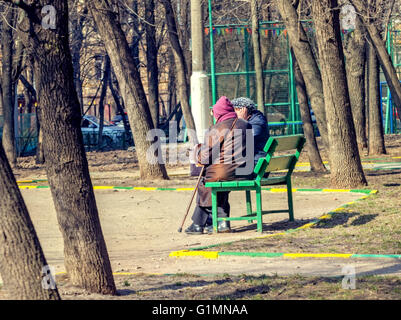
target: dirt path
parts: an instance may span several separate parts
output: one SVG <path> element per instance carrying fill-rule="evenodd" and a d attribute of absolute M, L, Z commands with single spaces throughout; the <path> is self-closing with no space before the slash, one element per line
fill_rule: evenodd
<path fill-rule="evenodd" d="M 114 272 L 178 273 L 187 272 L 213 273 L 220 271 L 221 267 L 214 268 L 211 260 L 200 258 L 175 258 L 169 257 L 169 253 L 173 251 L 214 244 L 261 236 L 255 230 L 255 224 L 248 225 L 246 221 L 232 222 L 233 232 L 228 234 L 200 235 L 188 235 L 176 232 L 180 225 L 188 202 L 191 196 L 191 191 L 149 191 L 115 190 L 95 190 L 103 230 L 110 256 Z M 55 266 L 57 272 L 64 271 L 63 258 L 63 244 L 60 232 L 58 228 L 55 211 L 49 189 L 21 190 L 49 264 Z M 274 233 L 300 226 L 319 216 L 348 202 L 360 198 L 362 194 L 348 193 L 294 192 L 294 200 L 296 221 L 289 223 L 287 214 L 264 215 L 265 230 L 263 234 Z M 286 193 L 263 192 L 263 208 L 275 209 L 283 208 L 286 202 Z M 249 265 L 257 260 L 230 258 L 223 272 L 251 271 Z M 230 199 L 232 215 L 239 215 L 241 210 L 245 210 L 244 203 L 244 194 L 237 192 L 231 194 Z M 253 271 L 262 273 L 265 264 L 260 265 Z M 185 228 L 190 224 L 191 211 L 186 222 Z M 275 272 L 281 272 L 283 268 L 276 268 Z M 235 264 L 230 262 L 234 260 Z"/>

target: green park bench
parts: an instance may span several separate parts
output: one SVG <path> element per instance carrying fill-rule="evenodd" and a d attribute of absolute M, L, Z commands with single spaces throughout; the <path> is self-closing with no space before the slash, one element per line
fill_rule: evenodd
<path fill-rule="evenodd" d="M 290 221 L 294 221 L 291 176 L 305 142 L 304 135 L 289 135 L 287 136 L 280 136 L 270 137 L 263 150 L 268 154 L 264 157 L 259 159 L 254 169 L 255 176 L 254 180 L 240 180 L 217 182 L 208 182 L 204 185 L 211 188 L 212 200 L 212 208 L 213 228 L 214 232 L 218 232 L 217 226 L 219 221 L 242 220 L 248 220 L 251 224 L 256 218 L 257 224 L 257 231 L 262 232 L 263 226 L 262 215 L 267 214 L 288 212 Z M 224 191 L 245 191 L 246 195 L 246 204 L 247 214 L 239 217 L 217 217 L 217 193 Z M 262 206 L 261 191 L 263 186 L 270 186 L 273 185 L 287 185 L 287 191 L 288 209 L 282 210 L 278 210 L 262 211 Z M 252 212 L 251 191 L 256 190 L 256 212 Z M 280 172 L 280 175 L 270 176 L 272 172 Z M 286 151 L 284 156 L 276 154 L 282 151 Z M 265 173 L 269 173 L 269 177 L 264 178 Z"/>

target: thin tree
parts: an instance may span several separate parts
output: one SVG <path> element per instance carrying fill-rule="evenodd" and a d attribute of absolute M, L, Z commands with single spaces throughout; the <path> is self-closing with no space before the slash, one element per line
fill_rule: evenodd
<path fill-rule="evenodd" d="M 44 160 L 43 139 L 43 132 L 40 128 L 40 106 L 36 104 L 35 112 L 36 120 L 36 128 L 38 139 L 36 149 L 35 163 L 38 164 L 44 164 L 45 158 Z M 37 96 L 36 91 L 32 84 L 33 82 L 33 74 L 31 71 L 30 73 L 32 77 L 30 82 L 21 74 L 19 78 L 24 87 L 29 93 L 29 95 L 35 100 L 33 101 L 37 101 Z M 27 70 L 31 70 L 30 65 L 29 67 L 28 65 Z M 31 65 L 33 64 L 32 62 Z"/>
<path fill-rule="evenodd" d="M 251 10 L 252 32 L 252 40 L 254 56 L 254 61 L 256 80 L 256 97 L 258 109 L 262 112 L 264 112 L 264 106 L 265 102 L 264 95 L 264 86 L 263 67 L 261 53 L 260 37 L 259 28 L 259 21 L 258 14 L 259 10 L 258 5 L 258 0 L 250 0 Z"/>
<path fill-rule="evenodd" d="M 383 120 L 382 118 L 380 92 L 380 64 L 375 50 L 372 45 L 369 45 L 368 54 L 368 99 L 368 151 L 369 155 L 378 155 L 386 153 L 384 138 Z"/>
<path fill-rule="evenodd" d="M 64 263 L 72 284 L 84 288 L 90 292 L 106 294 L 115 294 L 116 290 L 109 258 L 101 227 L 92 184 L 89 173 L 87 159 L 85 153 L 81 128 L 81 110 L 73 78 L 72 59 L 69 46 L 68 25 L 68 0 L 52 0 L 52 7 L 47 7 L 49 20 L 44 20 L 41 12 L 44 6 L 48 5 L 47 0 L 26 1 L 15 1 L 23 10 L 23 19 L 18 26 L 18 32 L 33 63 L 34 76 L 40 110 L 41 130 L 43 130 L 43 145 L 45 156 L 45 166 L 59 225 L 64 241 Z"/>
<path fill-rule="evenodd" d="M 122 117 L 122 119 L 125 131 L 126 139 L 130 137 L 131 133 L 130 131 L 129 124 L 125 116 L 124 108 L 121 102 L 120 101 L 120 97 L 117 90 L 116 89 L 113 84 L 113 73 L 111 73 L 109 79 L 109 88 L 110 90 L 118 112 Z"/>
<path fill-rule="evenodd" d="M 4 285 L 3 289 L 6 293 L 8 299 L 41 300 L 59 300 L 60 298 L 54 279 L 51 274 L 46 274 L 49 269 L 38 238 L 32 222 L 18 186 L 15 179 L 1 143 L 0 144 L 0 233 L 0 272 Z"/>
<path fill-rule="evenodd" d="M 132 128 L 140 170 L 141 179 L 168 179 L 167 171 L 163 163 L 159 162 L 159 156 L 158 152 L 160 144 L 160 140 L 148 141 L 147 138 L 148 132 L 154 128 L 145 92 L 141 80 L 139 71 L 131 54 L 129 46 L 124 33 L 118 20 L 118 16 L 110 6 L 108 2 L 97 0 L 87 0 L 87 4 L 90 12 L 95 22 L 99 34 L 103 40 L 107 53 L 110 58 L 112 66 L 116 76 L 127 111 L 131 128 Z"/>
<path fill-rule="evenodd" d="M 372 14 L 374 18 L 374 11 L 385 4 L 385 3 L 374 1 L 370 1 L 368 6 L 365 1 L 357 0 L 350 0 L 351 4 L 354 6 L 356 11 L 359 15 L 368 34 L 372 44 L 375 49 L 381 66 L 391 93 L 395 106 L 396 106 L 399 119 L 401 120 L 401 86 L 396 70 L 389 54 L 386 48 L 385 42 L 382 37 L 380 31 L 375 22 L 376 19 L 372 19 Z M 394 3 L 394 1 L 390 1 L 390 3 Z"/>
<path fill-rule="evenodd" d="M 155 5 L 154 0 L 145 0 L 145 19 L 144 26 L 146 33 L 146 57 L 148 85 L 148 98 L 149 106 L 153 122 L 155 128 L 157 128 L 159 124 L 159 111 L 160 107 L 159 102 L 159 90 L 158 85 L 159 83 L 158 78 L 159 74 L 158 65 L 158 48 L 156 39 L 155 16 Z"/>
<path fill-rule="evenodd" d="M 300 67 L 305 83 L 311 106 L 314 112 L 319 129 L 325 146 L 328 147 L 328 135 L 327 126 L 325 105 L 322 80 L 318 65 L 313 53 L 312 48 L 301 22 L 295 7 L 293 5 L 291 0 L 275 0 L 275 3 L 283 20 L 287 30 L 291 48 L 292 48 Z"/>
<path fill-rule="evenodd" d="M 108 85 L 109 85 L 109 80 L 111 72 L 110 61 L 109 57 L 106 55 L 104 58 L 104 64 L 102 72 L 102 86 L 100 95 L 99 100 L 99 122 L 98 143 L 98 149 L 101 149 L 103 146 L 103 139 L 104 117 L 104 102 L 106 97 Z"/>
<path fill-rule="evenodd" d="M 292 49 L 291 51 L 293 61 L 294 75 L 297 94 L 301 118 L 302 122 L 303 130 L 306 140 L 306 147 L 309 160 L 311 168 L 311 171 L 318 172 L 328 172 L 324 165 L 319 151 L 318 146 L 315 135 L 311 115 L 311 111 L 309 106 L 307 94 L 306 87 L 299 65 L 294 54 Z"/>
<path fill-rule="evenodd" d="M 3 146 L 8 159 L 12 167 L 16 166 L 17 162 L 17 154 L 15 124 L 15 83 L 13 80 L 13 64 L 14 48 L 15 34 L 13 30 L 15 27 L 17 16 L 16 8 L 10 4 L 3 4 L 4 10 L 5 12 L 2 19 L 1 46 L 2 60 L 2 71 L 1 76 L 3 113 L 4 119 L 2 139 Z"/>
<path fill-rule="evenodd" d="M 365 89 L 365 74 L 366 52 L 366 38 L 363 27 L 359 18 L 356 21 L 354 30 L 346 35 L 343 42 L 344 46 L 344 52 L 346 59 L 346 66 L 347 82 L 349 90 L 350 99 L 358 146 L 360 151 L 367 148 L 366 125 Z"/>
<path fill-rule="evenodd" d="M 83 45 L 84 39 L 83 29 L 86 18 L 87 12 L 87 7 L 85 6 L 81 9 L 81 3 L 77 1 L 74 1 L 70 16 L 71 24 L 71 51 L 73 64 L 74 76 L 74 80 L 75 86 L 78 96 L 80 102 L 81 110 L 82 115 L 84 111 L 83 91 L 82 86 L 83 83 L 81 75 L 81 49 Z"/>
<path fill-rule="evenodd" d="M 189 103 L 190 93 L 188 79 L 188 70 L 183 50 L 180 44 L 177 28 L 176 20 L 171 2 L 171 0 L 160 0 L 164 6 L 167 26 L 169 35 L 169 38 L 174 57 L 176 73 L 178 95 L 187 129 L 190 129 L 189 133 L 194 133 L 196 130 L 195 124 Z M 197 144 L 197 136 L 194 134 L 189 136 L 190 143 Z"/>
<path fill-rule="evenodd" d="M 337 0 L 312 0 L 312 6 L 313 18 L 315 25 L 318 48 L 324 95 L 329 142 L 330 172 L 332 185 L 336 187 L 355 187 L 367 184 L 364 174 L 356 141 L 356 135 L 353 121 L 349 95 L 347 84 L 343 50 L 340 33 L 339 12 Z"/>

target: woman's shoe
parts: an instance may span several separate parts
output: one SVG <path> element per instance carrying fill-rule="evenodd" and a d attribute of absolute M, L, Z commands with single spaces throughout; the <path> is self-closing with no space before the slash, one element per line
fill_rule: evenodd
<path fill-rule="evenodd" d="M 219 221 L 218 224 L 218 232 L 221 233 L 226 233 L 231 232 L 230 226 L 230 222 L 228 221 Z M 210 234 L 213 233 L 213 225 L 206 225 L 204 229 L 205 229 L 206 232 Z"/>
<path fill-rule="evenodd" d="M 204 229 L 205 228 L 201 226 L 194 223 L 192 223 L 192 225 L 188 227 L 185 231 L 185 233 L 190 234 L 203 234 Z"/>

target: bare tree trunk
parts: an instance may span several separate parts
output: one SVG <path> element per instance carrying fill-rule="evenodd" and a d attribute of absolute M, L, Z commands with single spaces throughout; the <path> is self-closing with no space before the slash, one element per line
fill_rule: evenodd
<path fill-rule="evenodd" d="M 0 233 L 0 272 L 4 285 L 3 289 L 6 293 L 8 299 L 41 300 L 61 300 L 55 282 L 47 283 L 47 277 L 51 277 L 43 273 L 47 263 L 33 225 L 21 194 L 1 144 L 0 145 Z"/>
<path fill-rule="evenodd" d="M 251 0 L 251 8 L 252 30 L 252 39 L 254 55 L 254 59 L 256 78 L 256 93 L 258 110 L 264 113 L 264 106 L 265 102 L 264 95 L 264 85 L 263 68 L 261 55 L 260 36 L 259 30 L 258 5 L 258 0 Z"/>
<path fill-rule="evenodd" d="M 99 122 L 98 143 L 98 149 L 102 148 L 103 143 L 103 139 L 104 117 L 104 101 L 107 93 L 107 89 L 109 81 L 110 75 L 110 60 L 107 54 L 104 58 L 104 63 L 102 79 L 102 85 L 101 92 L 99 100 Z"/>
<path fill-rule="evenodd" d="M 131 42 L 129 46 L 133 59 L 135 65 L 138 70 L 139 70 L 140 66 L 139 51 L 139 47 L 142 36 L 142 33 L 140 33 L 139 28 L 139 19 L 138 6 L 139 2 L 134 0 L 132 2 L 132 13 L 133 11 L 132 18 L 133 31 L 132 33 Z"/>
<path fill-rule="evenodd" d="M 153 122 L 155 128 L 157 128 L 159 124 L 159 114 L 160 110 L 159 100 L 158 77 L 158 62 L 157 60 L 158 50 L 156 42 L 156 37 L 155 18 L 154 13 L 155 7 L 154 0 L 145 0 L 145 17 L 146 21 L 144 25 L 146 32 L 146 53 L 147 65 L 148 87 L 148 96 L 149 106 Z"/>
<path fill-rule="evenodd" d="M 169 108 L 168 112 L 169 116 L 170 114 L 174 109 L 177 103 L 177 99 L 176 95 L 177 91 L 177 85 L 176 76 L 175 72 L 169 72 L 168 79 L 168 89 L 169 97 L 168 102 Z M 169 48 L 168 57 L 169 67 L 169 71 L 171 67 L 172 69 L 174 65 L 174 55 L 171 48 Z"/>
<path fill-rule="evenodd" d="M 25 112 L 28 113 L 32 113 L 33 103 L 33 102 L 36 98 L 35 99 L 36 92 L 35 95 L 32 95 L 32 92 L 24 83 L 23 92 L 25 103 Z M 18 78 L 21 80 L 21 76 L 23 77 L 30 87 L 32 87 L 32 85 L 26 80 L 32 78 L 32 72 L 30 68 L 28 66 L 24 71 L 23 73 L 26 75 L 22 76 L 22 75 Z"/>
<path fill-rule="evenodd" d="M 174 12 L 172 7 L 171 0 L 161 0 L 165 8 L 166 19 L 169 33 L 170 44 L 171 44 L 175 62 L 178 94 L 185 121 L 187 128 L 194 132 L 196 131 L 195 124 L 192 113 L 190 109 L 189 100 L 190 96 L 189 89 L 187 67 L 183 51 L 179 41 L 177 29 Z M 197 137 L 194 133 L 194 135 L 189 135 L 190 143 L 193 144 L 198 144 Z"/>
<path fill-rule="evenodd" d="M 120 97 L 113 85 L 113 79 L 112 74 L 110 74 L 109 81 L 109 87 L 116 105 L 116 107 L 119 113 L 122 115 L 126 138 L 129 138 L 131 134 L 130 131 L 129 124 L 126 119 L 124 109 L 121 103 L 120 102 Z"/>
<path fill-rule="evenodd" d="M 295 78 L 297 94 L 301 117 L 303 124 L 303 129 L 307 144 L 306 145 L 307 152 L 311 167 L 311 171 L 316 172 L 328 172 L 324 165 L 319 151 L 315 135 L 312 121 L 311 114 L 308 102 L 306 88 L 305 83 L 300 69 L 294 54 L 291 49 L 291 53 L 293 57 L 294 74 Z"/>
<path fill-rule="evenodd" d="M 367 31 L 370 39 L 375 49 L 381 66 L 385 76 L 386 80 L 391 92 L 394 103 L 397 109 L 399 119 L 401 120 L 401 85 L 396 72 L 394 65 L 391 60 L 391 58 L 387 51 L 385 43 L 380 34 L 380 32 L 377 27 L 374 23 L 374 19 L 371 19 L 370 14 L 367 8 L 366 2 L 361 0 L 350 0 L 351 4 L 355 7 L 356 11 L 360 16 Z"/>
<path fill-rule="evenodd" d="M 17 155 L 15 133 L 15 110 L 14 99 L 15 95 L 13 77 L 13 30 L 16 18 L 15 8 L 11 5 L 5 5 L 6 11 L 3 18 L 1 38 L 2 64 L 2 92 L 3 114 L 4 122 L 3 126 L 2 143 L 6 154 L 11 166 L 15 167 L 17 163 Z"/>
<path fill-rule="evenodd" d="M 38 137 L 37 145 L 36 150 L 35 163 L 38 164 L 44 164 L 45 160 L 44 156 L 43 143 L 43 132 L 40 127 L 40 107 L 39 105 L 35 108 L 36 122 L 36 129 Z M 27 68 L 31 71 L 29 72 L 30 78 L 29 76 L 31 82 L 30 82 L 22 75 L 21 74 L 19 78 L 31 97 L 36 101 L 37 101 L 37 94 L 35 89 L 32 84 L 33 82 L 33 74 L 30 66 Z"/>
<path fill-rule="evenodd" d="M 0 80 L 0 116 L 3 116 L 3 98 L 2 100 L 3 95 L 1 81 L 1 79 Z M 0 77 L 1 78 L 1 75 Z"/>
<path fill-rule="evenodd" d="M 380 94 L 380 68 L 378 59 L 376 53 L 375 49 L 370 45 L 368 55 L 368 77 L 369 99 L 369 115 L 368 119 L 369 125 L 368 138 L 369 136 L 368 145 L 368 151 L 369 155 L 375 155 L 386 154 L 384 139 L 384 134 L 382 117 L 380 103 L 381 105 Z"/>
<path fill-rule="evenodd" d="M 275 2 L 286 27 L 291 47 L 293 50 L 299 64 L 305 83 L 311 106 L 314 112 L 319 129 L 325 146 L 328 147 L 328 135 L 327 126 L 325 105 L 321 75 L 320 71 L 312 50 L 311 45 L 308 40 L 300 21 L 296 10 L 292 4 L 292 0 L 275 0 Z"/>
<path fill-rule="evenodd" d="M 344 42 L 344 51 L 346 59 L 347 85 L 348 84 L 350 99 L 358 146 L 360 151 L 367 148 L 366 126 L 365 97 L 365 79 L 366 47 L 366 40 L 359 17 L 356 22 L 356 29 L 351 33 L 349 33 Z"/>
<path fill-rule="evenodd" d="M 147 135 L 150 130 L 154 129 L 148 104 L 138 69 L 135 64 L 126 39 L 117 18 L 116 14 L 106 2 L 98 0 L 87 0 L 88 7 L 95 21 L 99 34 L 103 40 L 107 52 L 116 75 L 124 102 L 127 109 L 130 123 L 133 132 L 139 166 L 141 179 L 168 179 L 167 172 L 163 163 L 160 162 L 158 151 L 160 144 L 159 138 L 153 142 L 147 140 Z"/>
<path fill-rule="evenodd" d="M 81 71 L 81 65 L 80 60 L 81 54 L 81 50 L 84 38 L 82 28 L 83 30 L 83 25 L 86 18 L 87 10 L 86 5 L 81 13 L 79 9 L 80 5 L 76 3 L 74 11 L 71 15 L 71 27 L 72 31 L 71 48 L 72 57 L 74 74 L 74 82 L 81 108 L 82 115 L 84 112 L 83 107 L 84 109 L 83 92 L 82 88 Z"/>
<path fill-rule="evenodd" d="M 108 254 L 100 223 L 94 194 L 85 153 L 81 128 L 81 111 L 73 79 L 72 59 L 69 46 L 68 27 L 68 0 L 55 0 L 51 2 L 57 12 L 55 29 L 46 29 L 34 22 L 42 19 L 41 8 L 47 4 L 47 0 L 36 0 L 28 7 L 21 4 L 26 13 L 22 22 L 18 26 L 19 34 L 24 43 L 28 53 L 33 59 L 33 67 L 39 105 L 41 109 L 40 116 L 47 175 L 55 206 L 59 225 L 64 241 L 64 248 L 65 266 L 73 285 L 79 286 L 91 292 L 106 294 L 115 294 L 116 290 Z"/>
<path fill-rule="evenodd" d="M 318 46 L 324 96 L 326 107 L 326 117 L 328 126 L 329 148 L 331 182 L 333 186 L 350 188 L 368 184 L 364 175 L 356 141 L 356 135 L 353 121 L 351 108 L 347 84 L 343 50 L 341 41 L 339 19 L 339 12 L 337 0 L 313 0 L 312 5 L 313 17 L 315 24 L 316 34 L 316 38 Z"/>

